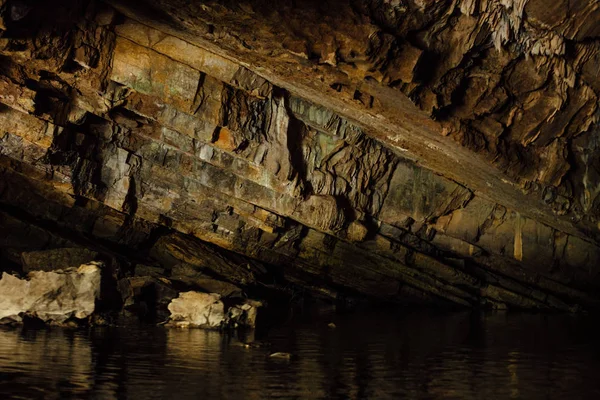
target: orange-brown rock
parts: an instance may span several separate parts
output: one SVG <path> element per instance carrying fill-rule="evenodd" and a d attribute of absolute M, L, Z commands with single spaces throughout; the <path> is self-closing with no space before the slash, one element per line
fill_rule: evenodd
<path fill-rule="evenodd" d="M 559 1 L 549 5 L 540 0 L 431 2 L 362 0 L 321 2 L 209 1 L 198 3 L 175 0 L 65 0 L 38 4 L 15 17 L 10 0 L 0 2 L 0 259 L 9 268 L 21 268 L 21 252 L 84 246 L 116 262 L 115 277 L 128 277 L 137 263 L 172 275 L 184 269 L 249 290 L 303 288 L 312 295 L 335 300 L 354 296 L 400 303 L 571 310 L 599 308 L 600 267 L 599 64 L 598 3 L 591 0 Z"/>

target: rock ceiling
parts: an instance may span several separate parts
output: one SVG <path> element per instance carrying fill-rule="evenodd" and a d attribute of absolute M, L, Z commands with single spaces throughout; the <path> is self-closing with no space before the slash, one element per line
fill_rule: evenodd
<path fill-rule="evenodd" d="M 168 269 L 183 263 L 206 269 L 241 286 L 297 287 L 327 299 L 354 296 L 402 302 L 569 310 L 598 307 L 600 222 L 599 100 L 600 88 L 600 3 L 593 1 L 492 0 L 232 1 L 134 0 L 33 2 L 0 0 L 0 260 L 18 267 L 23 248 L 51 248 L 74 244 L 133 259 L 126 262 L 159 263 Z M 127 274 L 126 265 L 115 274 Z"/>

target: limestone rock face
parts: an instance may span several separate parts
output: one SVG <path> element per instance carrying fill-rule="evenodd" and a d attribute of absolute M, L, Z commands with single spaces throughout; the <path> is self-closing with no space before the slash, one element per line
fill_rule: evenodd
<path fill-rule="evenodd" d="M 541 0 L 433 1 L 334 0 L 325 2 L 244 0 L 191 2 L 180 0 L 64 0 L 32 4 L 25 13 L 11 14 L 13 1 L 0 2 L 0 258 L 9 270 L 26 270 L 33 252 L 62 248 L 88 248 L 112 261 L 110 275 L 127 289 L 126 300 L 153 292 L 154 302 L 168 303 L 177 291 L 164 290 L 164 279 L 231 297 L 243 290 L 272 290 L 290 295 L 299 291 L 335 302 L 356 298 L 396 303 L 470 307 L 570 310 L 600 308 L 600 166 L 598 2 L 593 0 L 556 1 L 550 5 Z"/>
<path fill-rule="evenodd" d="M 260 302 L 252 301 L 247 301 L 240 305 L 234 306 L 226 310 L 224 303 L 220 300 L 221 296 L 214 293 L 191 292 L 181 292 L 178 297 L 172 300 L 168 307 L 171 314 L 169 321 L 170 325 L 178 327 L 192 327 L 210 329 L 218 329 L 229 325 L 234 326 L 243 325 L 251 328 L 255 328 L 257 311 L 261 304 Z"/>
<path fill-rule="evenodd" d="M 95 303 L 100 293 L 101 269 L 99 264 L 92 263 L 73 268 L 49 272 L 41 271 L 32 271 L 25 280 L 3 272 L 0 282 L 0 322 L 21 322 L 24 315 L 37 318 L 47 323 L 60 324 L 71 318 L 83 319 L 91 315 L 95 309 Z"/>

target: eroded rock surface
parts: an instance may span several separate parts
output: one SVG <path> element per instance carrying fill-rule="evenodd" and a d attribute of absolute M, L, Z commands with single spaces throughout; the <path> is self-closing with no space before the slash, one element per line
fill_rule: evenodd
<path fill-rule="evenodd" d="M 100 296 L 101 274 L 100 264 L 90 263 L 74 268 L 49 272 L 43 271 L 31 271 L 24 280 L 4 272 L 0 281 L 0 323 L 22 322 L 24 317 L 35 318 L 50 324 L 61 324 L 72 318 L 81 319 L 87 318 L 95 311 L 96 301 Z"/>
<path fill-rule="evenodd" d="M 87 264 L 98 259 L 98 253 L 86 249 L 76 248 L 62 248 L 50 250 L 27 252 L 22 253 L 22 264 L 24 272 L 37 271 L 47 271 L 62 270 L 70 268 L 77 268 L 83 264 Z"/>
<path fill-rule="evenodd" d="M 17 17 L 11 14 L 14 1 L 0 3 L 0 257 L 14 270 L 26 266 L 20 253 L 68 247 L 90 248 L 112 262 L 111 276 L 123 284 L 126 302 L 167 285 L 163 279 L 197 289 L 238 296 L 241 290 L 273 290 L 292 295 L 299 291 L 332 301 L 363 298 L 406 304 L 477 307 L 574 310 L 600 307 L 600 229 L 598 155 L 598 3 L 590 0 L 559 2 L 549 7 L 536 0 L 428 2 L 411 1 L 281 2 L 277 6 L 260 0 L 191 2 L 158 0 L 110 2 L 65 0 L 37 5 Z M 167 289 L 155 300 L 168 304 L 174 294 Z"/>
<path fill-rule="evenodd" d="M 210 329 L 217 329 L 229 326 L 235 327 L 242 326 L 254 328 L 256 324 L 256 318 L 258 309 L 262 303 L 255 301 L 247 301 L 239 305 L 226 307 L 222 301 L 220 295 L 213 293 L 192 292 L 183 292 L 169 304 L 168 308 L 171 313 L 168 324 L 177 327 L 190 327 Z"/>

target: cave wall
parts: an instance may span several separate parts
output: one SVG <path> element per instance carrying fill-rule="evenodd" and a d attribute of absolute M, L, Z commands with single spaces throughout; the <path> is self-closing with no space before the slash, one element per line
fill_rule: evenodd
<path fill-rule="evenodd" d="M 131 7 L 131 3 L 107 4 L 99 1 L 64 1 L 32 8 L 21 2 L 3 2 L 0 44 L 0 244 L 2 258 L 18 265 L 23 247 L 48 248 L 90 242 L 142 257 L 157 243 L 174 257 L 195 266 L 207 263 L 201 254 L 212 254 L 210 260 L 226 259 L 219 274 L 238 285 L 248 285 L 275 270 L 280 280 L 332 299 L 349 293 L 387 301 L 450 305 L 572 310 L 597 307 L 599 253 L 593 231 L 555 216 L 570 217 L 570 208 L 536 212 L 536 199 L 523 204 L 470 184 L 470 178 L 456 179 L 449 164 L 429 162 L 449 151 L 422 140 L 428 153 L 377 132 L 377 126 L 348 116 L 364 107 L 381 112 L 388 100 L 371 90 L 350 90 L 354 109 L 341 112 L 330 96 L 347 96 L 349 84 L 330 83 L 322 101 L 294 84 L 319 74 L 303 75 L 310 66 L 295 59 L 288 62 L 284 85 L 263 71 L 264 63 L 250 64 L 184 38 L 190 32 L 174 35 L 168 22 Z M 425 109 L 443 109 L 424 105 L 428 86 L 409 85 L 417 67 L 370 58 L 361 74 L 352 69 L 352 79 L 369 75 L 408 94 L 420 92 L 415 101 Z M 543 197 L 575 199 L 559 188 L 569 168 L 551 161 L 552 170 L 518 159 L 539 172 L 536 178 L 520 172 L 505 175 L 529 182 L 545 182 L 555 189 L 543 189 Z M 301 59 L 318 57 L 318 64 L 346 73 L 338 47 L 304 50 L 307 43 L 279 40 L 260 43 L 278 43 Z M 461 113 L 459 105 L 447 100 L 449 109 L 444 112 L 448 139 L 468 147 L 467 153 L 450 153 L 451 159 L 480 150 L 463 142 L 462 125 L 474 124 L 475 114 Z M 427 129 L 433 122 L 409 106 L 395 117 Z M 278 16 L 269 15 L 255 32 L 255 41 L 266 35 Z M 321 35 L 343 32 L 348 27 L 331 20 Z M 224 3 L 211 9 L 218 15 L 230 16 L 237 8 Z M 405 43 L 399 61 L 424 52 Z M 287 27 L 295 36 L 312 25 L 294 27 L 295 18 Z M 257 7 L 247 24 L 265 16 Z M 207 35 L 225 34 L 218 28 L 207 28 Z M 237 18 L 223 18 L 224 26 L 239 22 Z M 496 126 L 485 119 L 476 119 L 488 129 Z M 365 27 L 351 43 L 362 43 Z M 211 46 L 228 46 L 227 36 Z M 522 137 L 513 126 L 507 137 Z M 258 55 L 267 50 L 247 43 Z M 378 76 L 372 64 L 389 71 Z M 277 32 L 271 37 L 288 38 L 294 35 Z M 286 60 L 279 54 L 271 54 L 280 64 Z M 496 164 L 505 159 L 492 151 Z"/>

